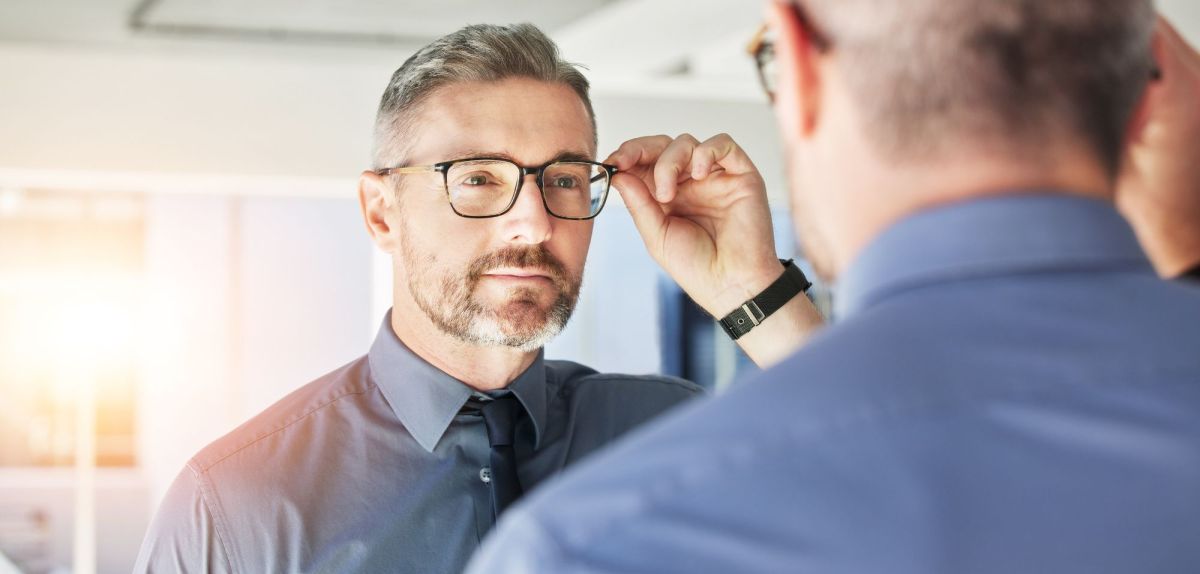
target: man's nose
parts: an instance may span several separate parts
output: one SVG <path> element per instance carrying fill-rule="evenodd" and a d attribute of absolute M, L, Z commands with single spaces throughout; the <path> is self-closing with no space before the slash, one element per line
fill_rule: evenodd
<path fill-rule="evenodd" d="M 509 243 L 533 244 L 540 244 L 550 239 L 552 232 L 551 215 L 547 212 L 542 196 L 542 192 L 538 184 L 536 174 L 527 174 L 517 196 L 516 200 L 510 211 L 501 217 L 504 222 L 504 232 Z"/>

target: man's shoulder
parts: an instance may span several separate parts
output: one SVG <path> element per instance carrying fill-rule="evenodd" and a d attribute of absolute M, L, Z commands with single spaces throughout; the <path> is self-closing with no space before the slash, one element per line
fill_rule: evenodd
<path fill-rule="evenodd" d="M 293 391 L 224 436 L 207 445 L 189 460 L 168 491 L 146 538 L 138 571 L 176 570 L 179 562 L 199 571 L 246 571 L 245 561 L 255 564 L 248 571 L 287 569 L 269 560 L 299 560 L 298 544 L 321 544 L 339 527 L 346 500 L 360 500 L 373 494 L 367 485 L 387 471 L 364 463 L 359 447 L 378 421 L 391 420 L 381 416 L 389 407 L 376 386 L 365 356 L 353 361 Z"/>
<path fill-rule="evenodd" d="M 651 374 L 638 375 L 614 373 L 602 373 L 590 367 L 570 361 L 560 360 L 546 360 L 546 364 L 549 380 L 560 387 L 560 392 L 588 392 L 621 395 L 629 393 L 659 393 L 669 396 L 678 396 L 684 398 L 704 394 L 704 389 L 693 382 L 674 376 Z"/>
<path fill-rule="evenodd" d="M 365 355 L 306 384 L 290 393 L 230 432 L 201 449 L 188 463 L 188 467 L 199 475 L 204 475 L 216 466 L 236 456 L 243 458 L 247 451 L 264 450 L 257 455 L 267 455 L 276 444 L 268 439 L 283 434 L 294 432 L 325 417 L 333 416 L 342 417 L 346 413 L 339 413 L 333 408 L 350 400 L 358 399 L 372 392 L 375 386 L 371 378 L 369 365 Z"/>

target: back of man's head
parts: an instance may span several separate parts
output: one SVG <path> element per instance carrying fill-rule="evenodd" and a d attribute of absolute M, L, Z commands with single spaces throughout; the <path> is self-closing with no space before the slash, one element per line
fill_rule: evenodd
<path fill-rule="evenodd" d="M 1150 0 L 802 0 L 815 26 L 829 38 L 852 96 L 866 126 L 867 135 L 881 157 L 894 161 L 935 159 L 964 146 L 1013 154 L 1037 154 L 1039 145 L 1066 141 L 1091 151 L 1111 177 L 1118 169 L 1124 132 L 1151 71 L 1150 40 L 1155 14 Z"/>

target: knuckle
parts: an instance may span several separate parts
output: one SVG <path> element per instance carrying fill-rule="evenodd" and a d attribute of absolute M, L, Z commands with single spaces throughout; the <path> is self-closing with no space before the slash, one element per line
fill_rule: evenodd
<path fill-rule="evenodd" d="M 661 135 L 647 136 L 636 140 L 648 147 L 667 147 L 674 139 L 664 134 L 659 134 Z"/>

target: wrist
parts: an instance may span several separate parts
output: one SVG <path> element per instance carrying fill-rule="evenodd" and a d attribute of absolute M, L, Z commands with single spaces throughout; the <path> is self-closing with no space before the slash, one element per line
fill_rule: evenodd
<path fill-rule="evenodd" d="M 723 316 L 719 320 L 720 325 L 734 341 L 748 334 L 773 315 L 798 297 L 803 297 L 812 284 L 792 260 L 782 261 L 779 261 L 784 270 L 773 282 L 760 292 L 744 301 L 738 308 Z"/>
<path fill-rule="evenodd" d="M 713 317 L 720 318 L 739 308 L 748 301 L 764 291 L 784 273 L 785 267 L 780 260 L 772 258 L 769 262 L 757 265 L 754 269 L 739 273 L 735 276 L 729 277 L 721 291 L 716 294 L 707 305 L 702 305 Z"/>
<path fill-rule="evenodd" d="M 761 368 L 768 368 L 790 355 L 806 343 L 808 339 L 824 325 L 824 319 L 813 303 L 806 296 L 796 296 L 773 315 L 769 320 L 738 339 L 735 342 L 752 361 Z"/>

